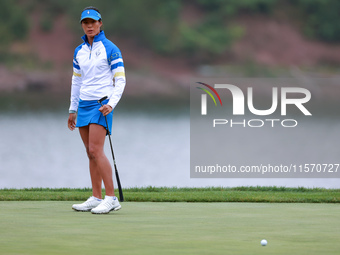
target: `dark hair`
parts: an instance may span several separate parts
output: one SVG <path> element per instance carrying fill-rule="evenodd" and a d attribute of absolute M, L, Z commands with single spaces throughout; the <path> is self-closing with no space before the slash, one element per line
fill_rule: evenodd
<path fill-rule="evenodd" d="M 93 6 L 89 6 L 85 8 L 84 8 L 82 12 L 86 10 L 94 10 L 98 12 L 100 15 L 100 13 L 99 9 Z M 97 20 L 99 21 L 103 20 L 101 19 Z"/>

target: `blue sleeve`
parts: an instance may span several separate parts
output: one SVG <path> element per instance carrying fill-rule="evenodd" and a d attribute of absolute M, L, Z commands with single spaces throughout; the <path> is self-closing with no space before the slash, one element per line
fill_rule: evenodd
<path fill-rule="evenodd" d="M 73 58 L 73 67 L 79 70 L 80 70 L 80 67 L 78 62 L 76 58 L 77 55 L 79 50 L 81 49 L 83 44 L 81 45 L 79 45 L 75 50 Z"/>

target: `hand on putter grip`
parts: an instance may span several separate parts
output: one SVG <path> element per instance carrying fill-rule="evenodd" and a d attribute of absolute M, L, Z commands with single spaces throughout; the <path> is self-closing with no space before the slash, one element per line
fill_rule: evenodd
<path fill-rule="evenodd" d="M 106 104 L 106 105 L 101 106 L 99 109 L 99 110 L 103 115 L 104 116 L 108 115 L 112 110 L 113 110 L 111 106 Z"/>
<path fill-rule="evenodd" d="M 76 126 L 76 121 L 75 123 L 76 117 L 76 113 L 71 113 L 69 114 L 68 123 L 68 128 L 72 131 L 74 130 Z"/>

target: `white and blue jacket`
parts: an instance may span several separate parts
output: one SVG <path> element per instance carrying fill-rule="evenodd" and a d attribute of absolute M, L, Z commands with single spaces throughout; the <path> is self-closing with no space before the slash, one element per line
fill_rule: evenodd
<path fill-rule="evenodd" d="M 73 70 L 71 94 L 70 112 L 75 112 L 78 108 L 79 100 L 98 100 L 105 96 L 108 96 L 109 100 L 108 104 L 114 109 L 121 97 L 126 83 L 124 65 L 121 53 L 118 47 L 105 37 L 104 31 L 102 31 L 97 35 L 95 36 L 92 46 L 88 43 L 86 35 L 81 38 L 85 41 L 75 49 L 73 61 Z"/>

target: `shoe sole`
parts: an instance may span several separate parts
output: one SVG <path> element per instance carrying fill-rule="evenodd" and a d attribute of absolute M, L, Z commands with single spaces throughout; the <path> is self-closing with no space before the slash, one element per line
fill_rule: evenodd
<path fill-rule="evenodd" d="M 93 209 L 83 210 L 79 210 L 72 207 L 73 210 L 79 212 L 88 212 L 92 210 Z"/>
<path fill-rule="evenodd" d="M 107 212 L 100 212 L 96 213 L 98 212 L 93 212 L 91 211 L 92 214 L 107 214 L 111 212 L 112 211 L 117 211 L 121 209 L 121 205 L 119 205 L 119 206 L 114 208 Z"/>

